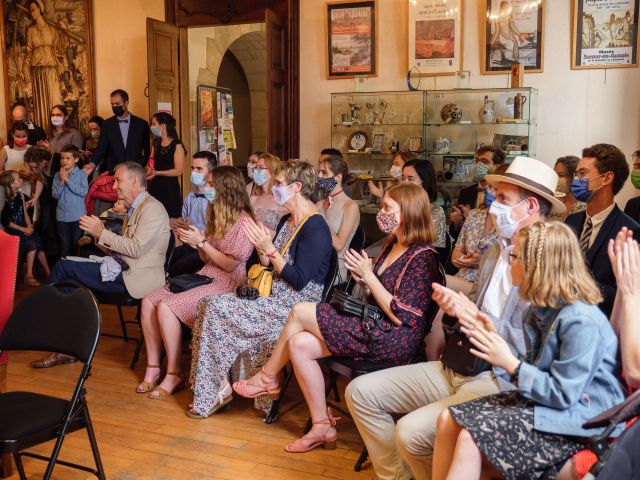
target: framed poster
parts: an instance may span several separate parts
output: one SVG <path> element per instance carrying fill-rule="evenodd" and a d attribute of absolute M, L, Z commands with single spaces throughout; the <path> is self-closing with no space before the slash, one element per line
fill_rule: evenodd
<path fill-rule="evenodd" d="M 22 0 L 4 0 L 0 22 L 4 67 L 5 100 L 8 107 L 18 102 L 26 106 L 33 122 L 47 130 L 50 126 L 50 112 L 53 105 L 63 104 L 69 112 L 69 122 L 82 131 L 85 136 L 89 136 L 88 121 L 95 113 L 95 96 L 93 74 L 91 12 L 91 0 L 35 0 L 26 2 Z M 7 107 L 7 121 L 10 123 L 10 111 Z"/>
<path fill-rule="evenodd" d="M 543 72 L 544 0 L 485 0 L 485 8 L 480 10 L 480 15 L 481 74 L 487 74 L 510 73 L 513 63 L 523 64 L 526 73 Z"/>
<path fill-rule="evenodd" d="M 463 49 L 463 0 L 408 0 L 407 8 L 408 16 L 407 21 L 408 43 L 407 72 L 415 66 L 421 75 L 452 75 L 463 69 L 462 53 Z"/>
<path fill-rule="evenodd" d="M 354 0 L 356 1 L 328 3 L 326 7 L 326 35 L 327 79 L 346 78 L 351 78 L 357 75 L 377 76 L 377 54 L 376 31 L 377 13 L 375 0 Z"/>
<path fill-rule="evenodd" d="M 214 128 L 214 114 L 215 112 L 214 105 L 215 87 L 201 85 L 197 85 L 197 104 L 198 126 L 199 129 L 206 128 Z"/>
<path fill-rule="evenodd" d="M 638 67 L 638 24 L 640 0 L 573 0 L 572 19 L 572 48 L 571 53 L 573 69 L 633 67 Z"/>

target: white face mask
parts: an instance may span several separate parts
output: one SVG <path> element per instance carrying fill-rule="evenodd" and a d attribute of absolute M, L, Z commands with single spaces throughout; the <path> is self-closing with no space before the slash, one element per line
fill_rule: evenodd
<path fill-rule="evenodd" d="M 285 204 L 294 194 L 289 189 L 293 184 L 286 186 L 272 186 L 272 192 L 276 203 L 281 206 Z"/>
<path fill-rule="evenodd" d="M 520 223 L 531 215 L 529 214 L 519 220 L 513 220 L 511 216 L 512 210 L 527 201 L 525 200 L 514 206 L 510 206 L 502 204 L 494 200 L 489 209 L 489 214 L 492 215 L 495 227 L 499 236 L 505 239 L 512 239 L 516 232 Z"/>
<path fill-rule="evenodd" d="M 51 116 L 51 122 L 54 126 L 58 127 L 63 126 L 65 122 L 64 117 L 55 116 Z"/>
<path fill-rule="evenodd" d="M 401 178 L 402 174 L 402 167 L 394 165 L 390 168 L 389 172 L 391 177 L 395 179 L 397 179 Z"/>

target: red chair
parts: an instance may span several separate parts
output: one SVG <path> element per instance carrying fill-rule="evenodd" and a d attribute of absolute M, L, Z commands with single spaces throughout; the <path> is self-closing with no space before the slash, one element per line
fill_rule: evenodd
<path fill-rule="evenodd" d="M 19 238 L 0 231 L 0 330 L 1 333 L 13 309 L 14 301 L 18 260 Z M 5 352 L 0 357 L 0 392 L 6 391 L 6 383 L 7 353 Z M 4 455 L 0 460 L 0 478 L 6 478 L 11 476 L 11 455 Z"/>

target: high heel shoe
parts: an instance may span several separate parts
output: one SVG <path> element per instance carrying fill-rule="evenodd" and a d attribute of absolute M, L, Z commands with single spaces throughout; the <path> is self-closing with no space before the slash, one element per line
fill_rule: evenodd
<path fill-rule="evenodd" d="M 186 416 L 193 419 L 204 419 L 209 417 L 226 407 L 233 399 L 232 391 L 225 395 L 226 390 L 231 390 L 229 387 L 229 383 L 225 387 L 216 394 L 216 402 L 208 414 L 204 415 L 199 414 L 193 410 L 193 405 L 190 406 L 191 408 L 185 412 Z"/>
<path fill-rule="evenodd" d="M 333 417 L 330 406 L 327 409 L 327 418 L 313 423 L 315 425 L 321 424 L 327 426 L 325 429 L 316 433 L 311 432 L 284 447 L 285 451 L 289 453 L 305 453 L 310 451 L 321 445 L 327 450 L 333 450 L 336 448 L 337 436 L 337 429 L 335 428 L 336 422 L 342 417 Z"/>
<path fill-rule="evenodd" d="M 153 390 L 160 382 L 161 375 L 160 373 L 150 382 L 142 381 L 136 388 L 136 393 L 140 394 L 147 393 Z M 161 368 L 161 365 L 147 365 L 147 368 Z"/>
<path fill-rule="evenodd" d="M 251 379 L 233 383 L 233 390 L 238 394 L 246 398 L 255 398 L 268 395 L 271 400 L 276 400 L 280 397 L 281 387 L 280 388 L 281 381 L 280 374 L 269 374 L 262 368 L 260 372 L 268 379 L 270 383 L 275 384 L 275 388 L 270 388 L 264 385 L 261 390 L 250 392 L 248 388 L 260 389 L 261 387 L 249 383 Z"/>
<path fill-rule="evenodd" d="M 148 394 L 148 398 L 157 400 L 174 394 L 183 388 L 184 384 L 184 379 L 181 372 L 167 372 L 165 376 L 176 376 L 180 378 L 180 381 L 176 385 L 171 392 L 168 391 L 162 387 L 157 386 Z M 158 393 L 154 395 L 155 391 Z"/>

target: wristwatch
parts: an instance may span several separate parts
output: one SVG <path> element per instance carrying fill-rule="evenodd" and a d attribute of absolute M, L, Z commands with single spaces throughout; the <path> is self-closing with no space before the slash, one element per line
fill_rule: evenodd
<path fill-rule="evenodd" d="M 201 240 L 201 241 L 197 243 L 197 247 L 199 248 L 203 248 L 204 247 L 206 243 L 206 239 L 205 239 Z"/>

